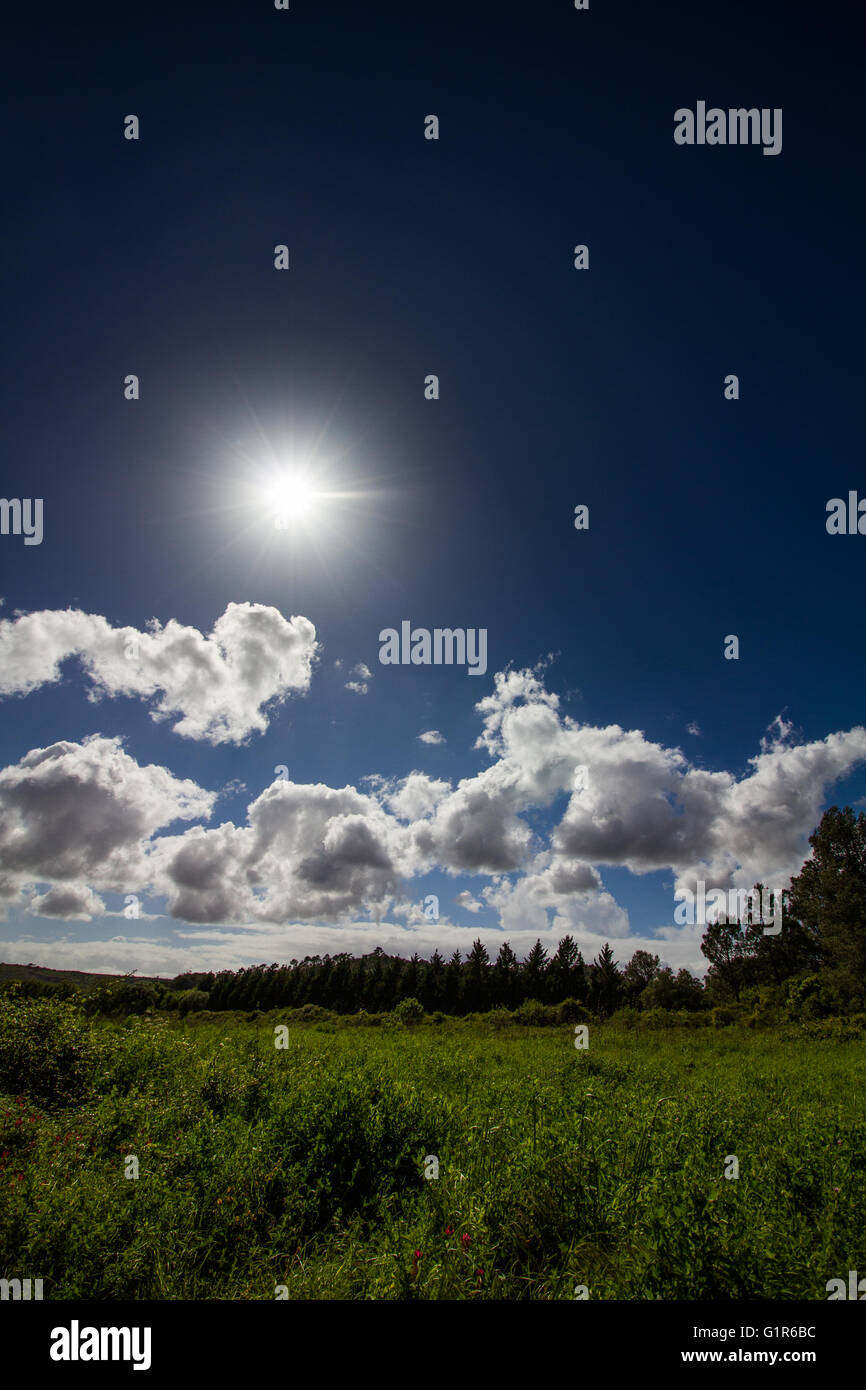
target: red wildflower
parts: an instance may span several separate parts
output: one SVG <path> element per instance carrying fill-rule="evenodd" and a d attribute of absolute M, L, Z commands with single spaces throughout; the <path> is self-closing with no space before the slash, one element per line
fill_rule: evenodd
<path fill-rule="evenodd" d="M 471 1237 L 468 1233 L 464 1233 L 461 1237 L 461 1243 L 464 1249 L 468 1249 L 468 1248 L 471 1243 Z"/>
<path fill-rule="evenodd" d="M 416 1262 L 423 1257 L 423 1252 L 417 1249 L 414 1252 L 414 1257 L 413 1257 Z"/>
<path fill-rule="evenodd" d="M 449 1235 L 453 1234 L 453 1228 L 449 1225 L 445 1227 L 445 1235 Z"/>

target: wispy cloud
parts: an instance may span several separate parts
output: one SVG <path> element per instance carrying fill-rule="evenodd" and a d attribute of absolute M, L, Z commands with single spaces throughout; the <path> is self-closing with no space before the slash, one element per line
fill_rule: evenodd
<path fill-rule="evenodd" d="M 369 690 L 369 682 L 372 678 L 372 673 L 364 662 L 356 664 L 350 672 L 351 680 L 345 683 L 345 689 L 361 695 L 366 695 Z"/>

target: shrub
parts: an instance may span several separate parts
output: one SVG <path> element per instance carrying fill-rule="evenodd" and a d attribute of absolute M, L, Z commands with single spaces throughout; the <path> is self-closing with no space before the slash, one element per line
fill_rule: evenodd
<path fill-rule="evenodd" d="M 609 1021 L 612 1025 L 632 1029 L 636 1028 L 642 1022 L 642 1016 L 640 1010 L 630 1007 L 622 1007 L 614 1012 Z"/>
<path fill-rule="evenodd" d="M 425 1016 L 425 1011 L 421 1003 L 414 996 L 409 996 L 399 1002 L 394 1011 L 396 1018 L 405 1025 L 409 1026 L 419 1023 Z"/>
<path fill-rule="evenodd" d="M 514 1022 L 523 1026 L 551 1026 L 559 1023 L 558 1010 L 554 1007 L 549 1007 L 535 999 L 529 999 L 520 1005 L 513 1015 Z"/>
<path fill-rule="evenodd" d="M 141 981 L 130 978 L 124 978 L 98 986 L 84 997 L 84 1008 L 88 1014 L 100 1013 L 108 1016 L 117 1015 L 139 1015 L 162 1006 L 171 999 L 169 993 L 160 982 Z"/>
<path fill-rule="evenodd" d="M 292 1011 L 292 1022 L 315 1023 L 330 1020 L 332 1016 L 330 1012 L 318 1005 L 308 1003 L 297 1009 Z"/>
<path fill-rule="evenodd" d="M 206 1010 L 209 1003 L 209 993 L 195 988 L 180 992 L 176 997 L 177 1006 L 181 1017 L 186 1017 L 190 1012 Z"/>
<path fill-rule="evenodd" d="M 75 1003 L 62 999 L 21 999 L 8 995 L 0 998 L 0 1089 L 64 1106 L 80 1100 L 88 1093 L 98 1051 L 87 1022 Z"/>
<path fill-rule="evenodd" d="M 724 1006 L 716 1006 L 711 1011 L 711 1021 L 713 1027 L 723 1027 L 732 1025 L 737 1022 L 739 1015 L 739 1010 L 734 1007 Z"/>
<path fill-rule="evenodd" d="M 787 1002 L 789 1013 L 793 1018 L 802 1020 L 815 1019 L 844 1015 L 861 1011 L 864 1005 L 863 989 L 846 971 L 826 971 L 799 978 L 788 985 Z"/>
<path fill-rule="evenodd" d="M 572 998 L 566 998 L 557 1007 L 558 1016 L 557 1021 L 561 1024 L 588 1023 L 591 1018 L 589 1011 L 580 1003 Z"/>

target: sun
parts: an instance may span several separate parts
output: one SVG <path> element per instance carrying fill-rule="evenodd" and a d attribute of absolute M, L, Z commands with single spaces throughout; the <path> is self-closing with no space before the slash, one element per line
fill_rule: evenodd
<path fill-rule="evenodd" d="M 264 490 L 265 499 L 274 516 L 274 525 L 279 529 L 284 529 L 301 518 L 310 518 L 315 511 L 318 495 L 310 480 L 301 473 L 283 475 L 270 482 Z"/>

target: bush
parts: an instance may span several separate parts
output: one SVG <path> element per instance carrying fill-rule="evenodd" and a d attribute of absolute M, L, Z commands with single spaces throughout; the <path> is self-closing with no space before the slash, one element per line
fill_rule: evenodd
<path fill-rule="evenodd" d="M 61 1106 L 75 1103 L 88 1094 L 98 1051 L 87 1022 L 77 1004 L 61 999 L 22 999 L 7 995 L 0 998 L 0 1090 L 29 1096 L 48 1104 L 54 1102 Z"/>
<path fill-rule="evenodd" d="M 171 1001 L 171 995 L 160 982 L 141 981 L 130 978 L 124 978 L 98 986 L 84 997 L 84 1008 L 88 1014 L 100 1013 L 107 1016 L 124 1015 L 141 1015 L 151 1010 L 160 1008 Z"/>
<path fill-rule="evenodd" d="M 549 1007 L 535 999 L 529 999 L 520 1005 L 514 1013 L 513 1018 L 515 1023 L 524 1026 L 552 1026 L 560 1022 L 557 1007 Z"/>
<path fill-rule="evenodd" d="M 23 998 L 71 998 L 76 996 L 78 992 L 73 984 L 67 981 L 46 981 L 36 978 L 27 978 L 19 980 L 6 980 L 0 981 L 0 992 L 9 993 L 16 997 Z"/>
<path fill-rule="evenodd" d="M 291 1011 L 291 1022 L 314 1023 L 331 1020 L 331 1012 L 318 1005 L 308 1003 L 295 1010 Z"/>
<path fill-rule="evenodd" d="M 562 1024 L 589 1023 L 591 1019 L 590 1013 L 583 1005 L 573 998 L 567 998 L 557 1006 L 558 1022 Z"/>
<path fill-rule="evenodd" d="M 741 1012 L 736 1008 L 731 1006 L 716 1006 L 711 1011 L 711 1021 L 713 1027 L 721 1027 L 730 1026 L 737 1022 Z"/>
<path fill-rule="evenodd" d="M 609 1021 L 612 1025 L 632 1029 L 636 1028 L 642 1020 L 642 1016 L 640 1010 L 632 1007 L 623 1007 L 614 1012 Z"/>
<path fill-rule="evenodd" d="M 791 1017 L 798 1020 L 818 1019 L 860 1012 L 866 1004 L 861 985 L 846 972 L 828 970 L 792 981 L 788 986 L 787 1001 L 788 1010 Z"/>
<path fill-rule="evenodd" d="M 396 1018 L 405 1025 L 409 1026 L 419 1023 L 425 1016 L 425 1011 L 421 1003 L 414 996 L 409 996 L 399 1002 L 394 1011 Z"/>
<path fill-rule="evenodd" d="M 181 1017 L 186 1017 L 189 1013 L 194 1011 L 198 1012 L 208 1008 L 209 1000 L 209 993 L 195 988 L 180 992 L 176 997 L 176 1004 Z"/>

